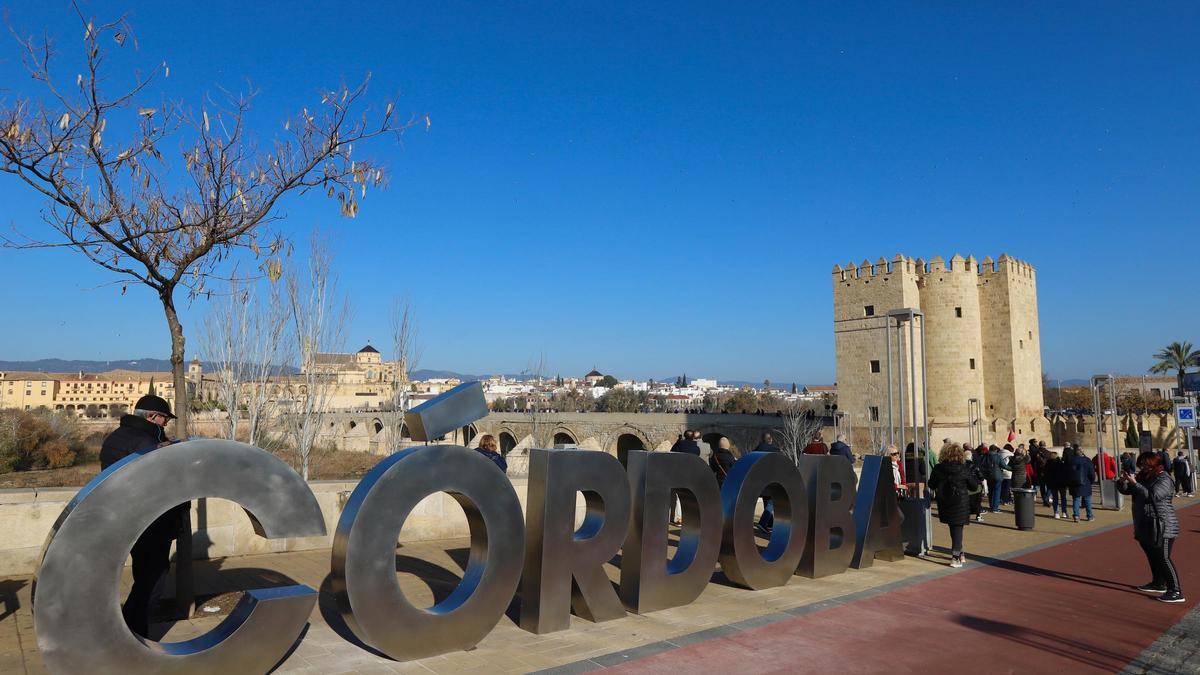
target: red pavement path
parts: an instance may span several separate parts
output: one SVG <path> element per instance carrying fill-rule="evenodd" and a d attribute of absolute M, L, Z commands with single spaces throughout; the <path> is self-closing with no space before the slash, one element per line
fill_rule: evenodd
<path fill-rule="evenodd" d="M 1180 511 L 1182 531 L 1173 556 L 1189 601 L 1179 604 L 1163 604 L 1129 588 L 1150 580 L 1147 564 L 1128 527 L 1082 538 L 1005 561 L 997 561 L 872 597 L 632 661 L 619 667 L 627 672 L 696 672 L 763 673 L 808 671 L 845 672 L 937 673 L 955 671 L 986 673 L 1078 673 L 1119 671 L 1179 620 L 1200 601 L 1200 507 Z M 970 527 L 966 543 L 970 559 Z"/>

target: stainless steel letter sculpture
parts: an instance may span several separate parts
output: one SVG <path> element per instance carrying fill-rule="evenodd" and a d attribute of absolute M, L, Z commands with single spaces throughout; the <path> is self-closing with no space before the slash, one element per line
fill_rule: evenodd
<path fill-rule="evenodd" d="M 419 446 L 392 455 L 377 464 L 359 483 L 346 504 L 335 532 L 332 556 L 332 588 L 340 610 L 348 626 L 360 639 L 395 659 L 409 660 L 473 647 L 489 633 L 504 615 L 520 580 L 525 535 L 520 504 L 511 483 L 495 465 L 476 451 L 458 445 Z M 461 583 L 449 596 L 428 610 L 415 607 L 402 594 L 395 572 L 396 543 L 405 520 L 422 499 L 441 490 L 448 493 L 459 503 L 467 517 L 471 539 L 470 557 Z"/>
<path fill-rule="evenodd" d="M 854 511 L 857 533 L 855 552 L 850 564 L 854 568 L 869 568 L 876 557 L 886 561 L 897 561 L 904 558 L 903 541 L 901 526 L 903 517 L 898 507 L 890 458 L 868 454 L 864 459 Z"/>
<path fill-rule="evenodd" d="M 568 629 L 571 608 L 581 617 L 597 622 L 624 617 L 625 611 L 602 566 L 620 549 L 629 524 L 630 498 L 625 470 L 614 456 L 595 451 L 531 449 L 530 454 L 528 488 L 526 550 L 524 572 L 522 579 L 520 625 L 525 630 L 539 634 Z M 573 532 L 577 492 L 584 493 L 587 511 L 582 526 Z"/>
<path fill-rule="evenodd" d="M 803 479 L 794 464 L 782 453 L 751 452 L 739 459 L 734 465 L 722 487 L 721 498 L 724 517 L 722 546 L 719 558 L 724 572 L 730 580 L 754 590 L 758 590 L 786 584 L 797 568 L 807 539 L 808 517 L 808 503 Z M 774 527 L 768 546 L 760 553 L 754 538 L 754 513 L 757 500 L 764 494 L 772 499 L 774 506 Z"/>
<path fill-rule="evenodd" d="M 622 552 L 619 594 L 626 607 L 638 614 L 689 604 L 701 594 L 711 577 L 720 549 L 722 517 L 718 487 L 712 472 L 698 456 L 688 454 L 637 451 L 629 453 L 627 470 L 632 503 L 632 516 Z M 679 543 L 674 557 L 668 559 L 668 519 L 672 490 L 677 490 L 683 514 Z"/>
<path fill-rule="evenodd" d="M 429 442 L 438 439 L 447 433 L 487 416 L 488 410 L 481 383 L 477 381 L 462 384 L 413 408 L 405 413 L 405 422 L 413 440 Z"/>
<path fill-rule="evenodd" d="M 54 673 L 265 673 L 278 662 L 298 638 L 317 600 L 316 590 L 300 585 L 249 592 L 230 615 L 208 634 L 185 642 L 159 643 L 138 638 L 127 628 L 120 611 L 118 591 L 122 568 L 135 541 L 155 518 L 180 503 L 208 496 L 234 501 L 247 510 L 257 533 L 268 538 L 323 536 L 326 532 L 319 505 L 306 483 L 284 463 L 261 449 L 227 440 L 196 439 L 128 457 L 108 468 L 82 488 L 60 515 L 47 540 L 37 577 L 34 611 L 38 645 L 47 668 Z"/>
<path fill-rule="evenodd" d="M 855 498 L 856 477 L 851 464 L 842 457 L 807 455 L 800 458 L 800 471 L 806 483 L 809 508 L 809 524 L 807 544 L 797 573 L 810 578 L 817 578 L 845 572 L 856 549 L 857 531 L 852 511 Z"/>

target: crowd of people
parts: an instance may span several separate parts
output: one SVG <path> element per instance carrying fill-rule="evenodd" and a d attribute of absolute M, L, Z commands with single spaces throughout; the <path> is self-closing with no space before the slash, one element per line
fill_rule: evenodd
<path fill-rule="evenodd" d="M 1070 499 L 1072 521 L 1079 522 L 1081 505 L 1088 521 L 1095 520 L 1090 499 L 1097 479 L 1116 480 L 1117 490 L 1133 497 L 1132 513 L 1135 537 L 1147 557 L 1153 579 L 1137 590 L 1158 595 L 1162 602 L 1184 602 L 1183 595 L 1170 554 L 1180 530 L 1172 498 L 1194 495 L 1194 469 L 1181 451 L 1172 459 L 1166 451 L 1123 454 L 1118 478 L 1117 460 L 1107 453 L 1088 459 L 1076 444 L 1064 446 L 1060 454 L 1035 439 L 1015 446 L 955 444 L 947 439 L 935 460 L 910 443 L 902 459 L 896 446 L 887 447 L 899 498 L 916 498 L 921 482 L 927 485 L 929 495 L 936 501 L 939 521 L 949 527 L 951 538 L 951 567 L 961 567 L 964 562 L 964 528 L 972 521 L 983 521 L 983 498 L 988 497 L 989 512 L 996 513 L 1001 505 L 1012 502 L 1012 491 L 1030 486 L 1040 495 L 1043 506 L 1052 507 L 1054 519 L 1067 518 L 1067 495 Z"/>

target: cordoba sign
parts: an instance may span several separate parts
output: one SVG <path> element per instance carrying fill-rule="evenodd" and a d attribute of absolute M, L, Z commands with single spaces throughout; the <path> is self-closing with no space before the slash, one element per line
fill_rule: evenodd
<path fill-rule="evenodd" d="M 538 634 L 568 629 L 570 613 L 597 622 L 689 604 L 702 592 L 718 561 L 727 578 L 753 591 L 785 584 L 794 574 L 815 578 L 903 557 L 899 512 L 886 457 L 866 457 L 860 486 L 848 462 L 838 457 L 803 457 L 799 468 L 779 453 L 749 453 L 737 461 L 721 489 L 701 458 L 681 453 L 630 452 L 627 469 L 607 453 L 575 450 L 531 450 L 526 519 L 511 483 L 489 460 L 465 446 L 418 446 L 385 458 L 362 479 L 346 504 L 334 534 L 331 565 L 332 590 L 347 625 L 364 642 L 394 659 L 407 660 L 473 647 L 495 627 L 521 584 L 520 627 Z M 46 544 L 37 578 L 34 614 L 39 647 L 48 668 L 55 673 L 158 673 L 268 672 L 298 639 L 316 602 L 318 592 L 304 585 L 248 591 L 234 611 L 207 635 L 181 643 L 156 643 L 139 639 L 124 625 L 119 606 L 119 580 L 124 561 L 137 537 L 158 515 L 184 501 L 213 496 L 237 502 L 249 513 L 257 533 L 270 539 L 326 535 L 321 513 L 312 491 L 287 465 L 263 450 L 233 441 L 198 439 L 121 460 L 86 485 L 60 515 Z M 394 571 L 395 546 L 406 517 L 424 497 L 443 491 L 455 497 L 468 518 L 471 542 L 469 561 L 458 589 L 430 609 L 416 608 L 402 594 Z M 761 494 L 773 498 L 776 524 L 768 545 L 760 551 L 753 536 L 754 507 Z M 668 513 L 672 490 L 680 496 L 684 519 L 676 555 L 667 558 Z M 602 566 L 621 551 L 620 589 L 614 590 Z M 574 521 L 576 494 L 586 497 L 586 517 L 577 530 Z"/>

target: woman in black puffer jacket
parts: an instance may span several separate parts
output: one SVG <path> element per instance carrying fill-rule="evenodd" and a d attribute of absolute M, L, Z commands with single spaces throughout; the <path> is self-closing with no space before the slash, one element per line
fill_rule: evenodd
<path fill-rule="evenodd" d="M 980 483 L 965 464 L 965 455 L 962 448 L 950 442 L 939 452 L 939 462 L 933 469 L 928 481 L 928 488 L 936 494 L 939 520 L 949 526 L 952 543 L 952 558 L 951 567 L 963 567 L 963 530 L 968 520 L 970 511 L 970 494 L 974 491 L 980 489 Z"/>
<path fill-rule="evenodd" d="M 1145 452 L 1138 456 L 1136 477 L 1126 472 L 1122 474 L 1117 484 L 1118 491 L 1133 496 L 1132 512 L 1135 538 L 1143 548 L 1149 562 L 1153 576 L 1152 581 L 1136 589 L 1150 593 L 1162 593 L 1159 601 L 1177 603 L 1184 602 L 1178 575 L 1171 559 L 1173 544 L 1180 531 L 1177 515 L 1173 505 L 1174 485 L 1166 471 L 1158 454 L 1151 452 Z"/>
<path fill-rule="evenodd" d="M 1003 462 L 1003 469 L 1012 473 L 1011 480 L 1011 488 L 1022 488 L 1026 487 L 1027 472 L 1026 467 L 1029 462 L 1029 454 L 1022 443 L 1016 450 L 1013 456 Z"/>

